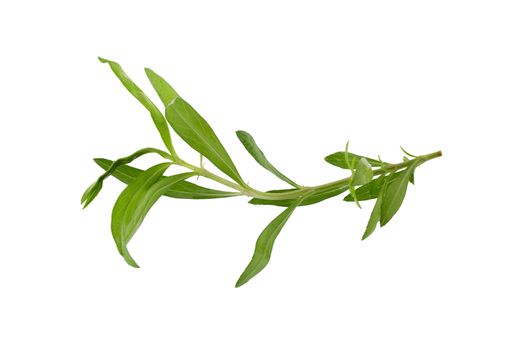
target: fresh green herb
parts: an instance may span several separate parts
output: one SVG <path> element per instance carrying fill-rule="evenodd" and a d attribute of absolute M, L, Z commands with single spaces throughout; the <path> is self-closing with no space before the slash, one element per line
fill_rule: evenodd
<path fill-rule="evenodd" d="M 348 191 L 345 201 L 354 201 L 360 208 L 359 201 L 376 200 L 362 239 L 371 235 L 379 224 L 385 226 L 398 211 L 405 197 L 409 183 L 414 183 L 414 173 L 416 168 L 427 161 L 441 156 L 441 151 L 419 156 L 415 156 L 401 148 L 405 155 L 402 162 L 394 164 L 348 152 L 348 142 L 344 152 L 336 152 L 324 158 L 328 163 L 350 171 L 349 176 L 333 182 L 316 186 L 300 186 L 275 168 L 269 161 L 250 134 L 244 131 L 237 131 L 238 138 L 257 163 L 294 188 L 263 191 L 255 190 L 243 180 L 233 161 L 209 124 L 160 76 L 150 69 L 145 69 L 146 75 L 165 108 L 164 114 L 126 74 L 118 63 L 100 58 L 102 63 L 107 63 L 125 87 L 149 112 L 168 151 L 151 148 L 144 148 L 128 156 L 114 161 L 98 158 L 94 161 L 106 171 L 82 194 L 81 203 L 85 208 L 99 193 L 106 178 L 112 176 L 127 184 L 114 205 L 111 220 L 111 231 L 118 250 L 128 264 L 134 267 L 139 267 L 128 251 L 127 245 L 156 201 L 162 196 L 189 199 L 207 199 L 246 196 L 252 199 L 248 203 L 259 205 L 270 205 L 286 207 L 263 231 L 257 241 L 253 257 L 238 280 L 236 287 L 243 285 L 263 270 L 269 261 L 275 240 L 297 207 L 315 204 Z M 172 144 L 168 124 L 191 147 L 200 154 L 200 165 L 190 164 L 178 156 Z M 155 153 L 169 161 L 143 170 L 126 165 L 139 157 L 149 153 Z M 231 189 L 231 191 L 223 191 L 202 187 L 187 180 L 193 177 L 194 181 L 201 176 Z M 229 179 L 203 168 L 203 158 L 209 159 Z M 171 176 L 163 176 L 164 172 L 173 164 L 191 171 Z"/>
<path fill-rule="evenodd" d="M 387 179 L 383 192 L 381 204 L 381 209 L 380 222 L 381 226 L 386 225 L 398 211 L 404 199 L 408 186 L 410 180 L 414 171 L 418 164 L 419 160 L 417 158 L 413 161 L 409 161 L 409 166 L 401 172 L 400 176 L 390 180 Z"/>
<path fill-rule="evenodd" d="M 239 278 L 235 287 L 239 287 L 247 282 L 261 271 L 262 271 L 269 261 L 275 240 L 293 212 L 300 203 L 303 198 L 299 198 L 271 222 L 263 231 L 258 238 L 253 256 L 251 260 Z"/>
<path fill-rule="evenodd" d="M 364 158 L 373 166 L 381 166 L 382 162 L 371 158 L 365 157 L 348 152 L 336 152 L 324 158 L 326 162 L 338 167 L 345 169 L 350 169 L 345 157 L 348 157 L 350 161 L 355 158 L 358 159 Z"/>
<path fill-rule="evenodd" d="M 382 201 L 383 191 L 381 191 L 378 196 L 375 204 L 372 211 L 364 233 L 362 239 L 363 240 L 365 239 L 373 233 L 380 219 L 381 213 L 381 205 Z"/>
<path fill-rule="evenodd" d="M 170 156 L 164 151 L 153 148 L 144 148 L 126 157 L 118 159 L 112 163 L 100 177 L 90 186 L 86 190 L 83 195 L 81 201 L 85 208 L 91 203 L 98 194 L 102 188 L 104 180 L 115 172 L 119 167 L 123 165 L 131 162 L 141 156 L 150 153 L 156 153 L 170 160 Z"/>
<path fill-rule="evenodd" d="M 177 98 L 169 103 L 166 109 L 166 117 L 169 123 L 178 135 L 191 147 L 209 160 L 226 175 L 233 179 L 240 185 L 245 185 L 233 162 L 209 124 L 196 112 L 194 108 L 181 98 Z"/>
<path fill-rule="evenodd" d="M 232 197 L 242 195 L 238 192 L 229 192 L 206 188 L 192 183 L 185 180 L 183 180 L 172 185 L 163 195 L 171 198 L 188 199 L 207 199 Z M 112 176 L 126 184 L 130 183 L 144 171 L 133 167 L 125 165 L 120 165 L 117 169 L 112 172 Z M 99 158 L 94 160 L 99 166 L 105 170 L 108 170 L 114 162 L 110 160 Z"/>
<path fill-rule="evenodd" d="M 279 171 L 270 163 L 262 151 L 257 145 L 255 141 L 251 135 L 247 132 L 238 130 L 236 133 L 239 139 L 246 149 L 252 156 L 261 166 L 269 171 L 285 182 L 297 188 L 301 188 L 302 187 L 291 180 Z"/>

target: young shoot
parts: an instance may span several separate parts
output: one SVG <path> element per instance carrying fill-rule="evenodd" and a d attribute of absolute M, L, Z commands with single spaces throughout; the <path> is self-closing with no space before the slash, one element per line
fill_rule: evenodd
<path fill-rule="evenodd" d="M 441 151 L 415 156 L 401 148 L 405 155 L 402 162 L 394 164 L 348 152 L 348 142 L 344 151 L 334 153 L 324 158 L 328 163 L 348 171 L 347 176 L 339 180 L 315 186 L 304 186 L 286 176 L 271 163 L 250 134 L 245 131 L 237 131 L 237 137 L 247 151 L 258 164 L 288 185 L 285 189 L 262 191 L 251 187 L 241 175 L 229 154 L 207 121 L 187 102 L 177 93 L 167 81 L 150 69 L 144 69 L 163 106 L 161 111 L 129 77 L 117 62 L 99 58 L 101 62 L 106 63 L 129 92 L 147 109 L 166 149 L 144 148 L 116 160 L 98 158 L 94 161 L 105 171 L 82 195 L 81 204 L 86 208 L 101 190 L 105 179 L 112 176 L 127 185 L 117 199 L 111 214 L 111 232 L 119 253 L 130 266 L 139 267 L 126 247 L 149 211 L 161 196 L 182 199 L 214 199 L 241 196 L 250 197 L 249 203 L 255 205 L 271 205 L 285 208 L 262 232 L 257 240 L 252 258 L 236 283 L 236 287 L 240 287 L 262 271 L 269 261 L 275 240 L 294 211 L 301 206 L 312 205 L 348 191 L 343 201 L 354 202 L 360 208 L 360 202 L 371 200 L 375 202 L 362 239 L 366 239 L 374 232 L 378 223 L 382 227 L 390 221 L 400 208 L 410 183 L 414 183 L 415 169 L 430 160 L 442 156 Z M 197 166 L 179 157 L 172 143 L 170 127 L 184 141 L 199 154 L 200 161 Z M 140 169 L 127 165 L 139 157 L 151 153 L 159 155 L 164 161 L 145 169 Z M 203 177 L 230 188 L 225 191 L 199 186 L 189 180 Z M 173 165 L 186 168 L 185 172 L 169 176 L 163 175 Z M 204 158 L 213 164 L 221 173 L 211 172 L 203 166 Z"/>

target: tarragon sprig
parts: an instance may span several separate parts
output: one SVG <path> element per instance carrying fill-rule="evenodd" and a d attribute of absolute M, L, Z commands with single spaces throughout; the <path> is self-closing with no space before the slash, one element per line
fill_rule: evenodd
<path fill-rule="evenodd" d="M 106 171 L 83 193 L 81 201 L 85 209 L 100 192 L 105 178 L 112 176 L 127 184 L 114 205 L 111 218 L 111 231 L 118 250 L 128 264 L 134 267 L 139 267 L 129 252 L 127 245 L 156 201 L 162 196 L 186 199 L 207 199 L 246 196 L 251 198 L 250 203 L 256 205 L 270 205 L 286 207 L 263 231 L 257 241 L 252 259 L 236 283 L 236 288 L 244 284 L 264 269 L 270 259 L 273 246 L 278 235 L 296 208 L 314 204 L 348 191 L 345 201 L 354 202 L 360 207 L 359 201 L 376 200 L 362 238 L 372 235 L 377 226 L 385 226 L 398 211 L 404 199 L 409 183 L 414 183 L 414 173 L 416 168 L 427 161 L 441 156 L 441 151 L 419 156 L 414 155 L 401 148 L 405 155 L 402 162 L 394 164 L 348 152 L 348 142 L 344 151 L 331 154 L 325 158 L 328 163 L 350 171 L 350 175 L 337 181 L 315 186 L 302 186 L 285 175 L 272 165 L 250 134 L 245 131 L 237 131 L 238 138 L 255 161 L 292 187 L 278 190 L 262 191 L 252 188 L 241 176 L 233 161 L 207 121 L 160 76 L 150 69 L 145 69 L 147 77 L 164 105 L 164 114 L 129 77 L 117 62 L 99 58 L 101 62 L 107 63 L 126 89 L 148 110 L 165 146 L 167 151 L 151 148 L 145 148 L 114 161 L 98 158 L 94 161 Z M 179 157 L 172 143 L 169 125 L 175 133 L 200 155 L 200 165 L 194 165 Z M 166 160 L 145 170 L 126 165 L 139 157 L 149 153 L 156 153 Z M 204 177 L 232 189 L 228 191 L 204 188 L 187 180 L 195 177 Z M 170 176 L 163 176 L 167 169 L 173 165 L 184 167 L 190 171 Z M 208 159 L 222 174 L 211 172 L 203 166 L 202 158 Z"/>

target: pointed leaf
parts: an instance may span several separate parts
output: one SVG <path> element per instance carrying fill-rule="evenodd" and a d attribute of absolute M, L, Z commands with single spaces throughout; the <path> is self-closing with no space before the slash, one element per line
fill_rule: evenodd
<path fill-rule="evenodd" d="M 157 74 L 152 70 L 146 67 L 145 70 L 146 74 L 150 82 L 156 91 L 158 95 L 165 107 L 166 107 L 175 99 L 180 96 L 167 81 Z"/>
<path fill-rule="evenodd" d="M 387 179 L 393 179 L 399 176 L 402 172 L 397 172 L 399 173 L 394 173 L 387 176 L 382 176 L 375 179 L 364 185 L 357 188 L 355 192 L 356 196 L 359 201 L 364 201 L 377 198 L 384 184 Z M 343 200 L 350 202 L 355 201 L 351 195 L 347 195 Z"/>
<path fill-rule="evenodd" d="M 297 184 L 283 174 L 272 165 L 268 160 L 265 155 L 262 151 L 258 146 L 252 136 L 247 132 L 240 130 L 236 132 L 237 136 L 245 148 L 252 157 L 264 168 L 272 173 L 280 179 L 297 188 L 300 188 L 301 186 Z"/>
<path fill-rule="evenodd" d="M 338 167 L 345 169 L 350 169 L 350 168 L 346 161 L 345 152 L 336 152 L 324 158 L 326 162 Z M 366 157 L 355 154 L 348 152 L 348 157 L 351 162 L 355 158 L 357 161 L 364 157 L 368 161 L 371 166 L 378 167 L 382 165 L 381 161 Z"/>
<path fill-rule="evenodd" d="M 161 179 L 162 174 L 172 164 L 168 163 L 163 163 L 152 167 L 142 173 L 131 183 L 124 190 L 117 199 L 112 212 L 111 228 L 113 237 L 117 246 L 119 252 L 128 264 L 134 267 L 139 267 L 129 253 L 127 245 L 141 224 L 149 210 L 162 194 L 171 186 L 176 183 L 196 174 L 193 173 L 187 173 L 171 176 Z"/>
<path fill-rule="evenodd" d="M 354 157 L 350 160 L 350 155 L 348 151 L 349 141 L 347 141 L 345 148 L 344 157 L 346 166 L 350 169 L 351 169 L 351 176 L 349 177 L 348 186 L 349 191 L 351 196 L 352 196 L 353 200 L 357 207 L 361 209 L 361 206 L 358 199 L 356 195 L 355 186 L 354 182 L 356 173 L 356 163 L 358 158 Z"/>
<path fill-rule="evenodd" d="M 149 111 L 152 119 L 157 129 L 158 130 L 165 145 L 171 154 L 175 154 L 172 143 L 169 128 L 163 115 L 155 105 L 137 85 L 135 84 L 118 63 L 105 59 L 99 57 L 100 62 L 104 63 L 108 63 L 111 69 L 127 90 Z"/>
<path fill-rule="evenodd" d="M 373 233 L 380 219 L 381 212 L 382 192 L 381 192 L 377 199 L 372 211 L 364 233 L 362 239 L 363 240 L 365 239 Z"/>
<path fill-rule="evenodd" d="M 398 211 L 404 199 L 410 179 L 415 169 L 420 163 L 415 159 L 407 169 L 399 173 L 399 176 L 386 181 L 381 207 L 381 212 L 380 225 L 383 226 L 387 224 Z"/>
<path fill-rule="evenodd" d="M 238 183 L 244 185 L 244 182 L 238 172 L 233 162 L 214 132 L 208 123 L 198 114 L 196 110 L 181 98 L 177 98 L 166 107 L 166 114 L 168 121 L 177 134 L 190 146 L 209 160 L 219 169 Z"/>
<path fill-rule="evenodd" d="M 236 287 L 240 287 L 247 282 L 265 268 L 270 259 L 274 243 L 281 230 L 297 206 L 299 205 L 300 201 L 296 201 L 294 204 L 286 209 L 279 215 L 263 230 L 256 243 L 255 251 L 249 264 L 239 278 L 236 284 Z"/>
<path fill-rule="evenodd" d="M 228 192 L 202 187 L 187 181 L 183 180 L 172 185 L 163 195 L 171 198 L 188 199 L 203 199 L 226 198 L 240 195 L 236 192 Z M 119 180 L 126 184 L 128 184 L 145 171 L 143 170 L 125 165 L 121 165 L 113 171 L 112 175 Z M 102 168 L 107 170 L 113 162 L 110 160 L 98 158 L 93 160 Z"/>
<path fill-rule="evenodd" d="M 359 209 L 361 209 L 361 206 L 358 198 L 357 197 L 355 187 L 352 183 L 352 176 L 350 182 L 350 183 L 348 187 L 350 194 L 350 195 L 353 199 L 354 203 L 356 204 Z"/>
<path fill-rule="evenodd" d="M 129 156 L 118 159 L 114 162 L 107 168 L 105 173 L 100 176 L 94 183 L 87 188 L 83 195 L 81 199 L 81 203 L 85 209 L 89 205 L 98 194 L 102 188 L 104 180 L 109 176 L 121 165 L 126 164 L 131 162 L 137 158 L 145 154 L 152 153 L 156 153 L 166 158 L 171 156 L 164 151 L 153 148 L 144 148 L 134 153 Z"/>
<path fill-rule="evenodd" d="M 300 204 L 300 206 L 305 206 L 315 204 L 338 195 L 342 193 L 347 189 L 347 185 L 343 185 L 343 186 L 331 189 L 329 191 L 311 194 L 303 200 Z M 297 199 L 272 200 L 256 198 L 254 198 L 249 201 L 250 204 L 259 205 L 271 205 L 284 207 L 288 207 L 292 205 Z M 282 193 L 297 190 L 295 189 L 287 189 L 285 190 L 275 190 L 269 191 L 266 193 Z"/>

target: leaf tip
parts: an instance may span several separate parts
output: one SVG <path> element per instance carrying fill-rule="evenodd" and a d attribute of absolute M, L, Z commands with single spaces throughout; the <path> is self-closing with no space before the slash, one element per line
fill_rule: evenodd
<path fill-rule="evenodd" d="M 124 250 L 122 253 L 122 255 L 127 264 L 135 268 L 140 268 L 140 267 L 131 256 L 128 251 L 127 248 L 124 248 Z"/>
<path fill-rule="evenodd" d="M 98 180 L 91 185 L 87 188 L 81 198 L 81 206 L 83 203 L 83 209 L 84 209 L 91 203 L 101 190 L 102 188 L 102 182 Z"/>
<path fill-rule="evenodd" d="M 243 280 L 242 275 L 238 280 L 235 285 L 235 288 L 238 288 L 245 284 L 248 281 L 244 279 Z"/>
<path fill-rule="evenodd" d="M 375 230 L 375 226 L 374 228 L 370 230 L 370 229 L 367 228 L 367 229 L 363 235 L 361 239 L 361 241 L 363 241 L 369 237 Z"/>
<path fill-rule="evenodd" d="M 110 61 L 106 59 L 99 56 L 97 57 L 100 62 L 103 63 L 109 63 Z"/>
<path fill-rule="evenodd" d="M 156 78 L 158 75 L 151 69 L 147 67 L 144 68 L 145 73 L 150 81 L 152 80 L 150 79 Z"/>

